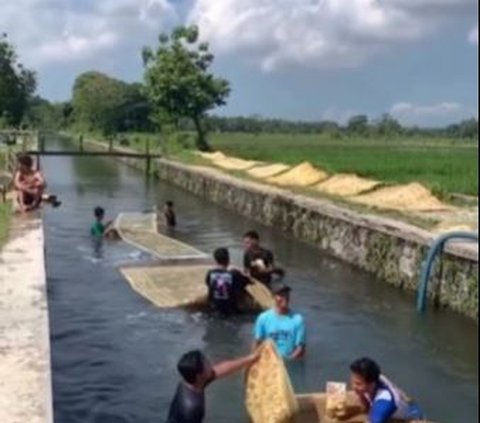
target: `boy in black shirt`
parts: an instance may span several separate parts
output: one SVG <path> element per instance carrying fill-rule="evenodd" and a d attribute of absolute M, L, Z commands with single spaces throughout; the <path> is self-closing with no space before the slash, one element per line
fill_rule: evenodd
<path fill-rule="evenodd" d="M 176 226 L 176 216 L 174 210 L 174 205 L 172 201 L 167 201 L 165 204 L 163 213 L 167 227 L 171 227 L 172 228 Z"/>
<path fill-rule="evenodd" d="M 274 257 L 272 252 L 260 246 L 260 241 L 258 233 L 255 231 L 249 231 L 243 236 L 244 256 L 244 268 L 246 273 L 252 278 L 264 284 L 268 287 L 270 286 L 272 279 L 272 275 L 277 271 L 274 268 Z"/>
<path fill-rule="evenodd" d="M 175 395 L 170 406 L 167 423 L 202 423 L 205 417 L 205 396 L 204 392 L 207 386 L 211 384 L 215 380 L 223 378 L 239 371 L 249 366 L 255 362 L 258 357 L 255 353 L 245 357 L 234 360 L 221 362 L 215 365 L 211 365 L 204 355 L 199 351 L 191 351 L 182 356 L 177 366 L 179 372 L 183 379 L 179 384 Z"/>
<path fill-rule="evenodd" d="M 229 251 L 225 248 L 218 248 L 214 253 L 214 257 L 217 267 L 209 271 L 206 276 L 206 284 L 208 288 L 208 294 L 209 302 L 214 309 L 224 315 L 229 315 L 238 312 L 238 304 L 244 292 L 245 286 L 251 281 L 239 271 L 234 269 L 229 269 L 230 261 Z"/>

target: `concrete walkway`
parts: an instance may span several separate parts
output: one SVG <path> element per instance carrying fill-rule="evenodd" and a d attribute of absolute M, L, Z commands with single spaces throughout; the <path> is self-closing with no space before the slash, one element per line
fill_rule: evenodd
<path fill-rule="evenodd" d="M 43 229 L 40 218 L 31 217 L 14 220 L 10 240 L 0 252 L 0 423 L 49 423 L 53 422 L 52 411 L 52 399 L 49 328 L 47 303 Z"/>

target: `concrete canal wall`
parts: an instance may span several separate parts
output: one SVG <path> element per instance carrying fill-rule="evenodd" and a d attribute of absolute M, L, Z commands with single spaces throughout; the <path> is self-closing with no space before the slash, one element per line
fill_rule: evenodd
<path fill-rule="evenodd" d="M 47 301 L 43 227 L 40 216 L 13 219 L 10 240 L 0 250 L 0 423 L 52 423 L 52 400 L 49 325 Z"/>
<path fill-rule="evenodd" d="M 431 233 L 411 225 L 392 219 L 355 212 L 326 200 L 312 198 L 285 190 L 233 177 L 208 167 L 190 166 L 166 160 L 156 160 L 152 167 L 159 178 L 174 184 L 192 193 L 252 219 L 282 231 L 310 244 L 331 255 L 367 271 L 384 281 L 404 290 L 416 291 L 420 276 L 421 266 L 433 238 Z M 478 246 L 459 244 L 449 244 L 443 253 L 429 286 L 429 298 L 442 307 L 446 307 L 478 320 Z M 126 165 L 141 168 L 145 165 L 140 159 L 119 158 Z M 103 145 L 95 144 L 97 148 L 107 148 Z"/>

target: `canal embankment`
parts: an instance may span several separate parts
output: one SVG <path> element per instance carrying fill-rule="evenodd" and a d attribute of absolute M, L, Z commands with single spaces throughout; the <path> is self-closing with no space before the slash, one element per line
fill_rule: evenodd
<path fill-rule="evenodd" d="M 187 165 L 164 159 L 153 161 L 152 169 L 157 177 L 241 215 L 275 228 L 286 234 L 308 243 L 329 254 L 368 272 L 380 279 L 398 288 L 412 292 L 417 290 L 422 264 L 435 235 L 424 229 L 390 218 L 354 211 L 325 199 L 313 198 L 284 189 L 238 178 L 209 167 Z M 478 321 L 478 245 L 452 244 L 447 245 L 441 254 L 429 285 L 428 297 L 438 306 L 448 308 Z M 118 158 L 126 165 L 143 169 L 145 165 L 141 160 L 129 158 Z M 90 148 L 108 149 L 105 144 L 89 141 Z M 122 146 L 119 150 L 131 151 Z"/>
<path fill-rule="evenodd" d="M 49 423 L 53 422 L 52 409 L 49 320 L 48 315 L 43 226 L 40 215 L 12 219 L 8 239 L 0 250 L 0 422 L 5 423 Z"/>

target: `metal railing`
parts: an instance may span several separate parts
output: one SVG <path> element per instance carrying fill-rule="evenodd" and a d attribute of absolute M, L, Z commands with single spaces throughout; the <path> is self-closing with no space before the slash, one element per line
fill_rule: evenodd
<path fill-rule="evenodd" d="M 446 243 L 453 239 L 461 239 L 469 241 L 474 241 L 478 242 L 478 234 L 473 232 L 450 232 L 442 235 L 435 240 L 430 248 L 422 269 L 420 281 L 417 294 L 417 311 L 422 314 L 426 308 L 428 293 L 428 284 L 433 266 L 434 261 L 437 255 L 443 251 Z"/>

